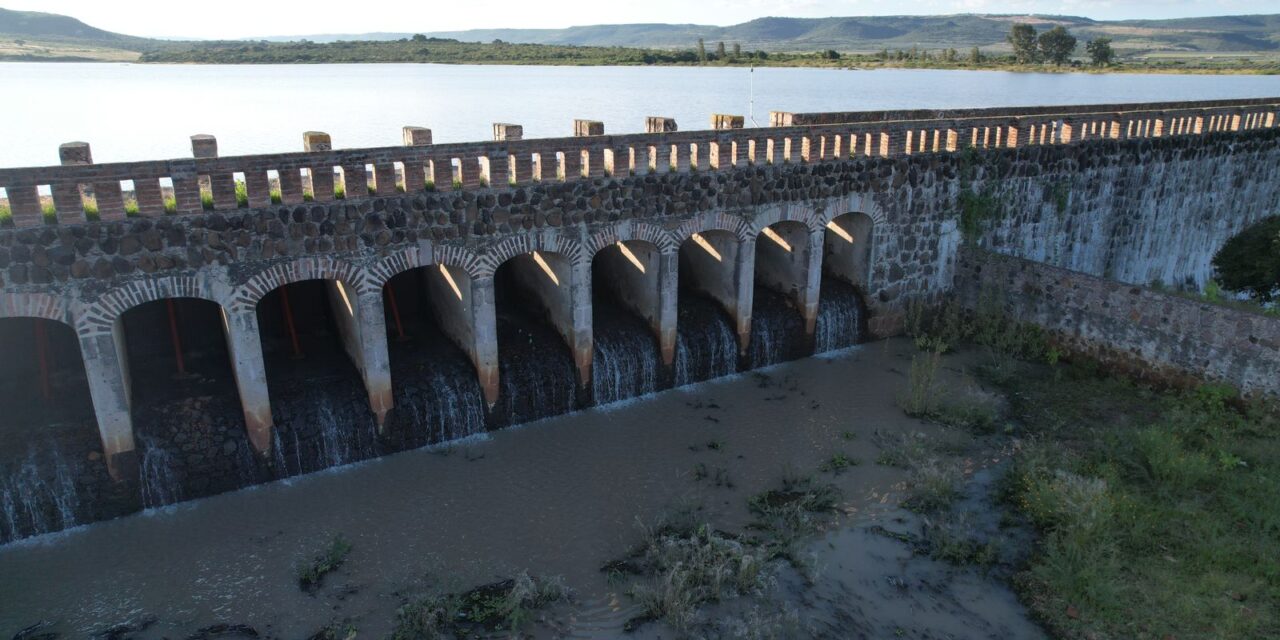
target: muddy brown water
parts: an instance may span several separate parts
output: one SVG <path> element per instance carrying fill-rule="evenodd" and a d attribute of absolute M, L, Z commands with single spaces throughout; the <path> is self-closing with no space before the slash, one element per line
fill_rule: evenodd
<path fill-rule="evenodd" d="M 11 544 L 0 549 L 0 638 L 44 620 L 65 637 L 85 637 L 117 624 L 154 615 L 159 619 L 138 638 L 182 637 L 216 622 L 250 625 L 265 637 L 304 638 L 334 620 L 349 620 L 364 637 L 381 637 L 392 629 L 396 610 L 409 596 L 437 589 L 458 590 L 508 577 L 519 571 L 560 576 L 577 593 L 573 604 L 558 610 L 556 629 L 538 635 L 614 638 L 637 607 L 598 570 L 641 540 L 637 522 L 651 522 L 681 505 L 700 505 L 702 518 L 728 531 L 739 530 L 747 523 L 746 497 L 776 485 L 785 467 L 808 473 L 839 451 L 862 462 L 841 475 L 822 474 L 844 490 L 844 522 L 811 543 L 820 571 L 813 587 L 800 585 L 783 573 L 773 597 L 794 599 L 814 634 L 821 637 L 1037 637 L 1040 633 L 1004 586 L 977 571 L 950 567 L 916 555 L 903 543 L 867 531 L 872 522 L 911 529 L 919 524 L 897 506 L 907 472 L 875 464 L 877 433 L 919 432 L 946 439 L 957 436 L 904 416 L 894 399 L 905 388 L 912 348 L 907 341 L 891 340 L 521 426 L 441 448 L 414 451 Z M 354 545 L 345 565 L 310 595 L 298 589 L 294 571 L 337 533 Z M 732 487 L 694 478 L 697 464 L 726 472 Z M 636 637 L 676 637 L 660 625 L 648 625 Z"/>

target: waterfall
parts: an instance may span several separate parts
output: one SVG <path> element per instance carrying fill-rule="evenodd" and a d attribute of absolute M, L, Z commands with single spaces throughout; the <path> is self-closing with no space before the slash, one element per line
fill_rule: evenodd
<path fill-rule="evenodd" d="M 519 424 L 573 411 L 575 405 L 577 373 L 572 358 L 561 337 L 546 325 L 503 317 L 499 325 L 500 399 L 495 409 L 495 419 L 502 424 Z"/>
<path fill-rule="evenodd" d="M 149 508 L 165 506 L 183 500 L 183 494 L 176 470 L 176 459 L 168 450 L 149 439 L 143 439 L 144 450 L 139 470 L 140 485 L 144 507 Z"/>
<path fill-rule="evenodd" d="M 750 368 L 758 368 L 806 356 L 806 338 L 802 319 L 785 296 L 764 287 L 757 286 L 754 293 L 749 358 Z"/>
<path fill-rule="evenodd" d="M 737 371 L 738 349 L 736 335 L 726 314 L 712 301 L 691 291 L 682 291 L 680 296 L 676 352 L 675 357 L 675 386 L 682 386 L 731 374 Z"/>
<path fill-rule="evenodd" d="M 643 321 L 607 302 L 599 300 L 593 303 L 594 321 L 593 398 L 596 405 L 603 405 L 656 392 L 661 367 L 656 341 Z"/>
<path fill-rule="evenodd" d="M 348 464 L 379 455 L 376 423 L 368 407 L 368 399 L 360 382 L 331 377 L 322 384 L 315 384 L 275 404 L 277 417 L 273 446 L 273 456 L 277 477 L 287 477 Z"/>
<path fill-rule="evenodd" d="M 449 360 L 431 360 L 421 372 L 401 375 L 393 387 L 395 391 L 395 421 L 401 448 L 416 448 L 471 436 L 485 432 L 484 398 L 475 371 L 462 354 L 448 352 Z"/>
<path fill-rule="evenodd" d="M 834 278 L 823 277 L 819 309 L 815 332 L 815 353 L 822 353 L 849 347 L 862 342 L 864 331 L 864 317 L 861 301 L 855 289 L 850 285 Z"/>
<path fill-rule="evenodd" d="M 27 456 L 19 466 L 0 476 L 0 543 L 59 530 L 74 526 L 78 523 L 77 514 L 81 503 L 75 482 L 76 472 L 63 457 L 58 447 L 51 443 L 41 451 L 31 446 Z"/>

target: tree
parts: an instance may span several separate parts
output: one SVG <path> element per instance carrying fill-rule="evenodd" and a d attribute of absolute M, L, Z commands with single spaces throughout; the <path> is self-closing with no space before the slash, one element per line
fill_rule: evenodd
<path fill-rule="evenodd" d="M 717 44 L 716 53 L 717 59 L 722 59 L 726 57 L 726 48 L 725 43 L 722 41 Z"/>
<path fill-rule="evenodd" d="M 1023 64 L 1028 64 L 1037 61 L 1038 52 L 1036 31 L 1033 25 L 1019 23 L 1014 23 L 1006 40 L 1012 45 L 1016 62 Z"/>
<path fill-rule="evenodd" d="M 1063 27 L 1059 25 L 1041 34 L 1038 39 L 1041 56 L 1041 59 L 1059 66 L 1068 62 L 1077 45 L 1077 39 L 1073 36 Z"/>
<path fill-rule="evenodd" d="M 412 36 L 412 42 L 423 42 L 427 41 L 427 37 L 422 34 L 416 34 Z"/>
<path fill-rule="evenodd" d="M 1101 66 L 1108 66 L 1113 62 L 1114 56 L 1114 51 L 1111 46 L 1112 39 L 1104 37 L 1100 37 L 1095 39 L 1088 41 L 1085 48 L 1090 57 L 1092 65 Z"/>
<path fill-rule="evenodd" d="M 980 64 L 983 60 L 983 56 L 981 52 L 980 48 L 975 46 L 971 50 L 969 58 L 969 62 L 973 64 Z"/>
<path fill-rule="evenodd" d="M 832 49 L 828 49 L 823 53 L 823 57 L 828 60 L 836 60 L 840 59 L 841 55 L 838 51 Z"/>
<path fill-rule="evenodd" d="M 740 43 L 734 43 L 732 49 L 732 55 L 734 60 L 737 60 L 741 55 L 741 47 Z"/>
<path fill-rule="evenodd" d="M 704 39 L 699 38 L 697 42 L 697 52 L 698 58 L 700 63 L 705 63 L 707 60 L 707 54 Z"/>
<path fill-rule="evenodd" d="M 1229 239 L 1215 255 L 1212 261 L 1217 279 L 1226 290 L 1245 293 L 1264 303 L 1280 298 L 1280 214 L 1262 220 Z"/>

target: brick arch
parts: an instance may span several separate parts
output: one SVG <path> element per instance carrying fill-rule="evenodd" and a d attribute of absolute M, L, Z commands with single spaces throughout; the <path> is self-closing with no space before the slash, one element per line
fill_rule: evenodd
<path fill-rule="evenodd" d="M 784 203 L 765 208 L 754 218 L 751 228 L 753 235 L 757 235 L 769 226 L 785 221 L 794 221 L 803 224 L 811 231 L 821 229 L 825 223 L 822 219 L 822 214 L 812 205 L 808 203 Z"/>
<path fill-rule="evenodd" d="M 503 263 L 513 257 L 535 251 L 541 251 L 560 254 L 568 260 L 573 267 L 580 267 L 589 256 L 582 244 L 576 240 L 559 235 L 552 238 L 546 238 L 539 235 L 526 233 L 503 240 L 490 246 L 484 253 L 484 268 L 479 274 L 484 277 L 491 277 Z"/>
<path fill-rule="evenodd" d="M 292 261 L 275 264 L 260 271 L 238 288 L 231 298 L 231 310 L 238 313 L 252 311 L 266 294 L 284 285 L 310 280 L 333 280 L 342 282 L 351 287 L 358 295 L 377 290 L 370 287 L 368 271 L 347 261 L 327 256 L 313 256 Z"/>
<path fill-rule="evenodd" d="M 366 268 L 368 288 L 380 290 L 394 277 L 399 274 L 422 266 L 419 251 L 416 247 L 409 247 L 397 251 L 387 256 L 378 259 Z"/>
<path fill-rule="evenodd" d="M 591 234 L 588 238 L 586 248 L 592 258 L 601 250 L 620 241 L 644 241 L 654 246 L 662 253 L 670 253 L 676 251 L 679 245 L 668 232 L 656 225 L 634 222 L 625 222 L 612 225 Z"/>
<path fill-rule="evenodd" d="M 62 297 L 44 293 L 0 292 L 0 318 L 40 318 L 60 322 L 74 328 L 76 323 L 69 302 Z"/>
<path fill-rule="evenodd" d="M 852 193 L 842 197 L 834 199 L 819 215 L 820 224 L 824 226 L 832 220 L 843 215 L 851 213 L 862 213 L 870 217 L 875 227 L 887 221 L 883 210 L 870 194 Z"/>
<path fill-rule="evenodd" d="M 154 277 L 130 282 L 108 291 L 86 307 L 81 315 L 78 330 L 82 336 L 93 336 L 112 332 L 116 320 L 129 310 L 147 303 L 170 298 L 194 298 L 208 301 L 222 306 L 224 301 L 215 295 L 205 279 L 192 275 L 178 276 Z"/>
<path fill-rule="evenodd" d="M 695 233 L 716 230 L 726 231 L 734 234 L 741 241 L 745 241 L 754 237 L 750 226 L 743 218 L 721 212 L 711 212 L 698 215 L 686 221 L 669 234 L 677 245 L 682 243 Z"/>
<path fill-rule="evenodd" d="M 474 280 L 484 276 L 487 263 L 485 257 L 463 246 L 451 245 L 440 245 L 433 247 L 431 264 L 441 264 L 462 269 Z M 492 269 L 487 273 L 492 276 Z"/>

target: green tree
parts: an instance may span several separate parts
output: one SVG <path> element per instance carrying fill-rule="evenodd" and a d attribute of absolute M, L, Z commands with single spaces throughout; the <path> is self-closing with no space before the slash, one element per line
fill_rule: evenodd
<path fill-rule="evenodd" d="M 716 53 L 717 59 L 724 59 L 726 56 L 726 48 L 725 43 L 722 41 L 717 44 Z"/>
<path fill-rule="evenodd" d="M 1218 280 L 1226 290 L 1245 293 L 1262 302 L 1269 302 L 1280 297 L 1280 215 L 1266 218 L 1229 239 L 1215 255 L 1212 262 Z"/>
<path fill-rule="evenodd" d="M 699 62 L 704 64 L 707 60 L 707 54 L 704 39 L 699 38 L 697 42 L 697 53 Z"/>
<path fill-rule="evenodd" d="M 732 49 L 732 55 L 734 60 L 737 60 L 741 55 L 741 47 L 740 43 L 734 43 Z"/>
<path fill-rule="evenodd" d="M 1013 48 L 1015 58 L 1018 63 L 1025 64 L 1036 62 L 1038 58 L 1037 35 L 1034 26 L 1029 24 L 1015 23 L 1011 28 L 1007 40 Z"/>
<path fill-rule="evenodd" d="M 840 59 L 841 55 L 838 51 L 832 49 L 828 49 L 823 53 L 824 58 L 828 60 L 836 60 Z"/>
<path fill-rule="evenodd" d="M 981 64 L 983 60 L 983 56 L 981 52 L 980 48 L 975 46 L 971 50 L 969 57 L 969 62 L 973 64 Z"/>
<path fill-rule="evenodd" d="M 1077 39 L 1073 36 L 1063 27 L 1059 25 L 1039 35 L 1038 41 L 1042 60 L 1048 61 L 1060 66 L 1068 62 L 1077 45 Z"/>
<path fill-rule="evenodd" d="M 1086 51 L 1090 57 L 1092 64 L 1096 66 L 1109 66 L 1114 60 L 1114 51 L 1111 46 L 1112 39 L 1104 37 L 1099 37 L 1087 42 L 1085 47 Z"/>

